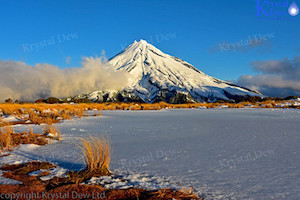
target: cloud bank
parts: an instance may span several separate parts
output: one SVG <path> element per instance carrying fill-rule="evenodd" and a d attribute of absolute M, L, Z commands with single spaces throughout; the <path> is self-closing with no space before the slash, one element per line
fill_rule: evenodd
<path fill-rule="evenodd" d="M 285 97 L 293 95 L 294 96 L 300 96 L 300 56 L 290 59 L 285 58 L 281 60 L 257 61 L 250 63 L 255 71 L 261 74 L 253 76 L 251 75 L 244 75 L 239 77 L 237 84 L 253 89 L 260 91 L 263 95 L 278 97 Z"/>
<path fill-rule="evenodd" d="M 125 72 L 115 72 L 112 66 L 109 65 L 103 57 L 98 57 L 96 58 L 91 57 L 87 58 L 83 58 L 82 65 L 80 68 L 59 69 L 57 66 L 46 64 L 36 64 L 34 67 L 23 62 L 9 61 L 0 61 L 0 102 L 2 102 L 8 98 L 17 99 L 23 101 L 32 101 L 41 98 L 45 98 L 53 96 L 62 98 L 104 89 L 115 89 L 117 90 L 122 88 L 126 85 L 129 78 L 129 74 Z"/>

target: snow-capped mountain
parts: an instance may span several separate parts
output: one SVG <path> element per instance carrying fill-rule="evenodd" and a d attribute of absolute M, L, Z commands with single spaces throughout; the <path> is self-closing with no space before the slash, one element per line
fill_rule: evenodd
<path fill-rule="evenodd" d="M 212 102 L 219 100 L 225 100 L 234 99 L 240 97 L 261 95 L 256 91 L 255 91 L 226 82 L 207 75 L 188 63 L 176 57 L 164 53 L 144 40 L 135 41 L 124 50 L 109 60 L 108 63 L 114 67 L 115 71 L 119 70 L 128 72 L 131 76 L 129 83 L 122 91 L 97 91 L 88 95 L 89 98 L 95 101 L 140 101 L 149 102 L 164 101 L 173 103 L 198 101 L 201 102 L 205 101 Z"/>

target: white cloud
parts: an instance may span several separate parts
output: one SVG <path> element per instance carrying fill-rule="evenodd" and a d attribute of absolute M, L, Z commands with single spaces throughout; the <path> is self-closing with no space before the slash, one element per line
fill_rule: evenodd
<path fill-rule="evenodd" d="M 244 75 L 239 77 L 237 84 L 254 89 L 258 90 L 265 95 L 272 96 L 284 97 L 292 95 L 300 96 L 300 56 L 290 60 L 288 59 L 277 60 L 261 61 L 252 62 L 252 65 L 254 70 L 261 74 L 253 76 L 251 75 Z"/>
<path fill-rule="evenodd" d="M 83 58 L 82 67 L 78 68 L 60 69 L 56 66 L 45 64 L 36 64 L 34 67 L 23 62 L 9 61 L 0 61 L 0 101 L 3 101 L 8 98 L 18 99 L 22 101 L 31 101 L 40 98 L 44 98 L 52 96 L 59 97 L 66 97 L 99 90 L 104 89 L 122 89 L 127 83 L 129 74 L 125 72 L 115 72 L 111 66 L 105 62 L 105 58 L 101 57 L 95 58 L 92 57 L 88 58 Z"/>

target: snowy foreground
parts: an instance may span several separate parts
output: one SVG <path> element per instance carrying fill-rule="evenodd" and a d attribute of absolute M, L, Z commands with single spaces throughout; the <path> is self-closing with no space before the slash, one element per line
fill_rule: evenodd
<path fill-rule="evenodd" d="M 32 160 L 48 161 L 58 164 L 60 168 L 53 170 L 52 175 L 63 175 L 67 169 L 77 170 L 84 167 L 83 162 L 77 143 L 79 137 L 85 137 L 91 135 L 108 135 L 112 141 L 113 153 L 111 167 L 115 176 L 90 179 L 86 184 L 95 183 L 105 183 L 106 187 L 113 188 L 127 188 L 134 185 L 147 188 L 174 187 L 178 188 L 193 187 L 198 194 L 210 199 L 284 199 L 295 200 L 300 199 L 300 144 L 300 110 L 288 110 L 280 109 L 276 110 L 258 109 L 198 109 L 192 110 L 131 111 L 103 111 L 101 117 L 92 117 L 65 121 L 58 125 L 62 133 L 63 140 L 46 146 L 24 145 L 17 149 L 9 156 L 0 158 L 0 163 L 17 163 Z M 7 179 L 0 178 L 0 183 L 18 184 L 18 182 Z M 27 126 L 16 126 L 15 131 L 28 130 Z M 41 132 L 41 127 L 34 126 L 35 132 Z"/>

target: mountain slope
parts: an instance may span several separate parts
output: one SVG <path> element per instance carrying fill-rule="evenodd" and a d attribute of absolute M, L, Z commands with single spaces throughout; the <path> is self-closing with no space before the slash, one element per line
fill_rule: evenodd
<path fill-rule="evenodd" d="M 205 74 L 190 64 L 176 57 L 174 57 L 164 53 L 152 45 L 141 39 L 139 42 L 136 41 L 129 46 L 124 50 L 109 60 L 108 63 L 112 65 L 116 71 L 120 70 L 125 71 L 131 74 L 128 86 L 124 86 L 124 90 L 120 92 L 114 91 L 99 91 L 89 94 L 89 98 L 95 101 L 100 101 L 104 94 L 107 96 L 106 100 L 119 101 L 117 100 L 132 101 L 130 100 L 147 102 L 164 101 L 174 103 L 200 101 L 200 102 L 205 101 L 212 102 L 218 100 L 225 100 L 234 99 L 239 97 L 260 95 L 260 93 L 214 78 Z"/>

